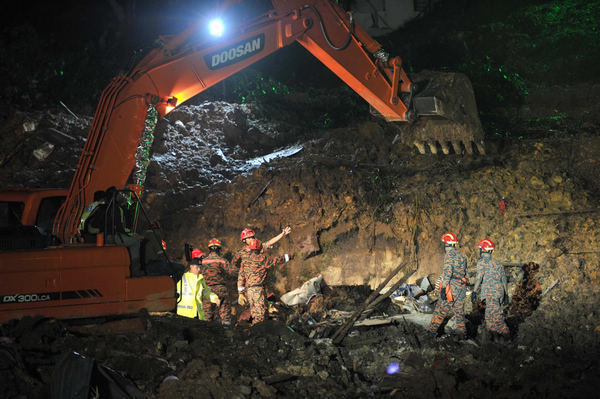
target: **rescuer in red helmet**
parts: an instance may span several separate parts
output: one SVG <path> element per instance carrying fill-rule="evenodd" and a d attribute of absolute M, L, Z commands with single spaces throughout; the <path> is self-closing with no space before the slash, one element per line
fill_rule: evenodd
<path fill-rule="evenodd" d="M 242 258 L 248 254 L 250 250 L 249 245 L 256 239 L 255 232 L 249 228 L 244 228 L 240 234 L 240 240 L 245 244 L 236 254 L 232 260 L 232 264 L 236 267 L 240 267 Z M 291 228 L 288 226 L 286 226 L 281 233 L 262 244 L 262 248 L 269 248 L 280 240 L 291 232 Z"/>
<path fill-rule="evenodd" d="M 493 339 L 501 342 L 506 341 L 509 337 L 509 330 L 503 316 L 502 307 L 508 304 L 508 295 L 506 275 L 502 264 L 497 261 L 492 259 L 492 254 L 495 249 L 495 245 L 491 239 L 487 238 L 480 241 L 478 245 L 480 249 L 480 258 L 477 263 L 477 270 L 476 279 L 471 299 L 474 304 L 479 297 L 481 301 L 485 301 L 485 322 L 487 330 L 491 333 Z"/>
<path fill-rule="evenodd" d="M 240 269 L 238 275 L 238 303 L 243 306 L 248 302 L 252 318 L 252 325 L 260 323 L 264 321 L 266 316 L 267 310 L 266 296 L 264 284 L 268 269 L 276 265 L 287 262 L 290 258 L 288 254 L 280 257 L 268 257 L 262 251 L 262 244 L 258 239 L 254 239 L 248 244 L 249 252 L 242 260 Z"/>
<path fill-rule="evenodd" d="M 203 307 L 206 319 L 208 321 L 220 319 L 220 322 L 224 325 L 230 325 L 232 320 L 231 311 L 231 302 L 226 284 L 227 278 L 237 278 L 238 270 L 229 262 L 221 256 L 222 243 L 216 238 L 211 238 L 208 243 L 209 254 L 202 259 L 201 272 L 212 292 L 218 295 L 221 301 L 219 307 L 207 299 L 203 301 Z"/>
<path fill-rule="evenodd" d="M 240 234 L 240 240 L 245 244 L 236 254 L 233 258 L 232 261 L 233 266 L 241 270 L 244 263 L 251 262 L 250 257 L 256 250 L 250 248 L 256 246 L 255 241 L 261 242 L 257 239 L 253 230 L 249 228 L 244 228 Z M 286 235 L 288 235 L 291 231 L 291 227 L 286 226 L 281 233 L 264 243 L 258 251 L 262 252 L 266 248 L 268 248 L 273 245 Z M 246 301 L 245 295 L 245 291 L 238 295 L 238 302 L 243 306 Z M 286 254 L 286 261 L 289 260 L 289 255 Z M 263 293 L 264 295 L 264 288 Z"/>
<path fill-rule="evenodd" d="M 440 280 L 440 298 L 437 303 L 431 322 L 427 329 L 431 333 L 437 336 L 439 328 L 449 312 L 454 311 L 456 318 L 456 331 L 459 339 L 466 339 L 466 321 L 464 313 L 464 302 L 466 295 L 468 281 L 467 278 L 467 263 L 466 259 L 456 248 L 458 241 L 456 235 L 451 232 L 447 232 L 441 238 L 444 246 L 445 254 L 443 265 L 443 273 Z"/>

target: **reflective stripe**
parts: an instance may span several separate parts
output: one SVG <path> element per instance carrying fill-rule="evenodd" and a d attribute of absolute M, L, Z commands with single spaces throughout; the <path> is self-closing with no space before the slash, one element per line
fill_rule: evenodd
<path fill-rule="evenodd" d="M 181 305 L 177 305 L 178 308 L 191 309 L 193 309 L 193 306 L 187 306 Z"/>

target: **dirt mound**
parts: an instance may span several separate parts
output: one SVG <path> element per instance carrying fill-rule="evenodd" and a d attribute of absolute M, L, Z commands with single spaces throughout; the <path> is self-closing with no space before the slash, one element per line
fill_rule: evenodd
<path fill-rule="evenodd" d="M 245 324 L 227 329 L 220 325 L 166 314 L 160 315 L 141 314 L 135 318 L 65 322 L 48 319 L 28 318 L 0 325 L 1 393 L 3 397 L 48 398 L 58 385 L 69 386 L 61 361 L 68 354 L 82 355 L 118 375 L 121 389 L 140 390 L 147 398 L 198 397 L 224 398 L 291 397 L 351 398 L 356 397 L 437 397 L 441 395 L 462 396 L 554 396 L 585 397 L 598 388 L 593 370 L 597 370 L 598 362 L 593 352 L 574 351 L 555 345 L 547 346 L 540 342 L 536 346 L 455 340 L 449 335 L 435 341 L 418 326 L 402 321 L 376 327 L 354 327 L 338 347 L 328 338 L 312 339 L 281 321 L 269 320 L 252 328 Z M 323 293 L 324 303 L 343 303 L 350 298 L 363 299 L 367 291 L 348 288 Z M 110 380 L 92 373 L 89 382 L 90 393 L 103 391 Z M 311 330 L 306 318 L 305 331 Z M 291 316 L 294 311 L 281 309 Z"/>

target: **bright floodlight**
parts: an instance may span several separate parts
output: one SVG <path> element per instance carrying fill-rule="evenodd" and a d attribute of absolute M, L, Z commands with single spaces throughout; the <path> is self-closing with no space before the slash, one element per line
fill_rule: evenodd
<path fill-rule="evenodd" d="M 209 26 L 209 31 L 212 36 L 216 36 L 218 37 L 222 36 L 222 35 L 224 31 L 224 25 L 222 20 L 217 18 L 210 21 Z"/>

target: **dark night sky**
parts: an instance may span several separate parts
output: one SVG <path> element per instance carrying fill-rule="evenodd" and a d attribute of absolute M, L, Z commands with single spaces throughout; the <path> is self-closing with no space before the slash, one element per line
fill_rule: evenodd
<path fill-rule="evenodd" d="M 10 13 L 3 13 L 2 20 L 4 29 L 17 25 L 29 24 L 35 27 L 40 34 L 51 35 L 71 43 L 93 39 L 107 30 L 116 28 L 119 23 L 117 15 L 111 6 L 109 0 L 66 0 L 55 2 L 35 0 L 15 5 L 16 9 Z M 113 2 L 121 6 L 132 34 L 140 40 L 152 40 L 160 34 L 179 32 L 189 23 L 194 21 L 214 9 L 218 2 L 213 0 L 116 0 Z M 251 0 L 244 2 L 244 6 L 238 6 L 244 13 L 264 11 L 270 7 L 270 0 Z"/>
<path fill-rule="evenodd" d="M 0 53 L 4 59 L 0 61 L 0 68 L 9 72 L 0 77 L 0 86 L 5 87 L 3 100 L 18 106 L 40 106 L 56 102 L 57 98 L 78 99 L 96 99 L 101 89 L 118 73 L 131 67 L 137 57 L 151 49 L 155 40 L 161 35 L 178 33 L 214 10 L 218 2 L 209 0 L 115 0 L 122 8 L 124 20 L 120 21 L 109 0 L 68 0 L 55 2 L 37 1 L 18 4 L 14 12 L 2 15 L 3 24 L 0 30 Z M 245 17 L 263 12 L 271 8 L 270 0 L 248 0 L 233 10 Z M 274 67 L 270 61 L 256 63 L 255 68 Z M 281 54 L 290 51 L 286 49 L 273 56 L 280 59 L 286 58 Z M 315 60 L 309 59 L 308 63 L 320 68 Z M 35 87 L 26 86 L 27 81 L 36 82 Z M 286 75 L 293 79 L 290 73 L 286 70 Z"/>

